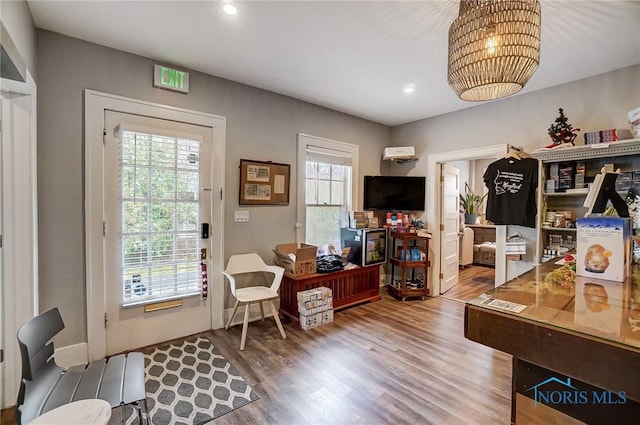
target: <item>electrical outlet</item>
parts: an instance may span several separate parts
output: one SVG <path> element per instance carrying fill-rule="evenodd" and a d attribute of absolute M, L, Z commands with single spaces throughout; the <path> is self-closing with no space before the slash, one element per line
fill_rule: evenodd
<path fill-rule="evenodd" d="M 234 210 L 234 222 L 238 222 L 242 223 L 245 222 L 249 222 L 249 211 L 240 211 L 236 210 L 235 212 Z"/>

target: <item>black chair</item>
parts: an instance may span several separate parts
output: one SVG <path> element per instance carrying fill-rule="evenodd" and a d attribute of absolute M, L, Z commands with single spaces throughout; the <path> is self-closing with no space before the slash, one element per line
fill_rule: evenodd
<path fill-rule="evenodd" d="M 26 424 L 46 412 L 62 405 L 82 399 L 101 399 L 107 401 L 112 408 L 121 407 L 122 423 L 125 419 L 125 405 L 132 405 L 137 412 L 139 424 L 143 424 L 142 417 L 143 406 L 147 424 L 150 423 L 146 400 L 144 368 L 144 358 L 142 353 L 136 352 L 118 355 L 92 362 L 85 366 L 75 366 L 65 371 L 55 363 L 53 342 L 49 341 L 65 327 L 58 308 L 53 308 L 33 318 L 20 328 L 17 335 L 22 359 L 22 376 L 16 411 L 16 418 L 18 425 Z"/>

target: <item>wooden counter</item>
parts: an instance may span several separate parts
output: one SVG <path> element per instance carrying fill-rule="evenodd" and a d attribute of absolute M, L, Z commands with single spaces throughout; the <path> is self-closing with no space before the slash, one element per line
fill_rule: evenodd
<path fill-rule="evenodd" d="M 334 310 L 338 310 L 362 303 L 377 301 L 381 299 L 379 290 L 380 286 L 380 265 L 372 265 L 374 266 L 358 267 L 330 273 L 295 276 L 285 272 L 279 291 L 280 299 L 280 315 L 288 317 L 297 322 L 298 318 L 297 293 L 306 290 L 322 286 L 330 288 L 332 292 Z"/>
<path fill-rule="evenodd" d="M 549 262 L 468 302 L 465 309 L 465 336 L 469 339 L 513 355 L 512 424 L 516 421 L 516 394 L 521 394 L 590 424 L 637 424 L 640 416 L 640 323 L 635 320 L 640 318 L 640 266 L 636 266 L 632 275 L 624 283 L 586 278 L 566 273 L 564 280 L 552 279 L 549 273 L 561 266 Z M 552 398 L 564 392 L 569 398 Z M 552 394 L 549 403 L 543 399 Z"/>

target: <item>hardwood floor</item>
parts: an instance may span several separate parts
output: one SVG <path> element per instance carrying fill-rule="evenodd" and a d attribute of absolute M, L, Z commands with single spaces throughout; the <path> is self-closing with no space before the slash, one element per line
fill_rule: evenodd
<path fill-rule="evenodd" d="M 444 297 L 465 302 L 474 298 L 494 288 L 495 284 L 495 269 L 490 267 L 472 265 L 459 271 L 459 283 L 457 284 L 443 295 Z"/>
<path fill-rule="evenodd" d="M 214 344 L 231 363 L 235 365 L 261 398 L 257 401 L 216 419 L 213 424 L 471 424 L 508 424 L 510 419 L 511 357 L 467 340 L 463 336 L 463 304 L 442 298 L 430 298 L 424 301 L 399 301 L 385 295 L 381 301 L 338 312 L 333 323 L 305 331 L 291 324 L 286 325 L 287 340 L 281 339 L 272 320 L 250 324 L 247 347 L 243 353 L 238 350 L 241 328 L 237 326 L 227 331 L 217 330 L 208 333 Z"/>
<path fill-rule="evenodd" d="M 381 301 L 344 310 L 335 314 L 334 322 L 306 331 L 291 323 L 284 324 L 288 339 L 282 340 L 272 319 L 250 323 L 246 351 L 239 351 L 241 326 L 204 333 L 259 394 L 260 399 L 209 423 L 214 425 L 231 424 L 245 425 L 286 424 L 298 425 L 315 424 L 349 425 L 426 424 L 460 425 L 508 424 L 510 420 L 511 357 L 465 339 L 463 335 L 463 304 L 440 297 L 401 302 L 390 297 L 385 292 Z"/>

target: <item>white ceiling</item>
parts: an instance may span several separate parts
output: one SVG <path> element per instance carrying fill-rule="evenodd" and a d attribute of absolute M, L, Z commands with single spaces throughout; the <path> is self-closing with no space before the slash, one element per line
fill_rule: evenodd
<path fill-rule="evenodd" d="M 37 27 L 151 58 L 160 62 L 181 66 L 293 97 L 387 125 L 393 126 L 478 105 L 459 100 L 447 83 L 447 54 L 448 28 L 458 13 L 458 1 L 397 1 L 236 1 L 237 16 L 228 16 L 221 11 L 222 1 L 52 1 L 28 0 Z M 538 70 L 522 93 L 538 90 L 640 63 L 640 1 L 612 1 L 542 0 L 541 62 Z M 402 89 L 411 82 L 417 87 L 412 95 L 405 95 Z"/>

